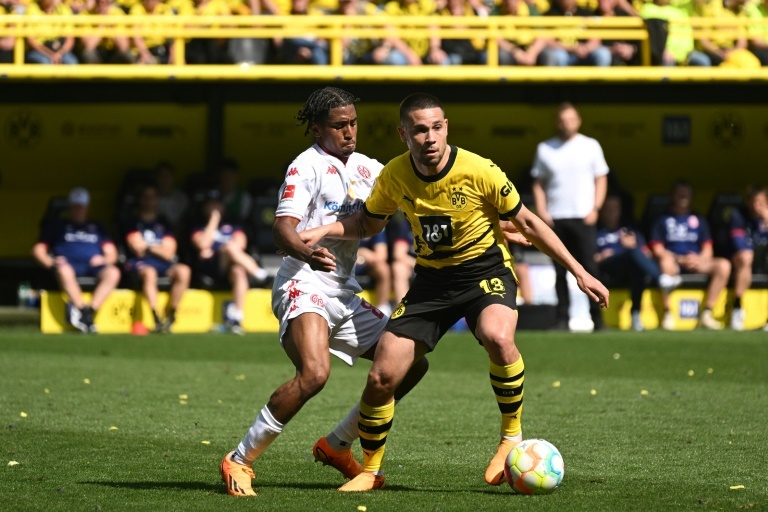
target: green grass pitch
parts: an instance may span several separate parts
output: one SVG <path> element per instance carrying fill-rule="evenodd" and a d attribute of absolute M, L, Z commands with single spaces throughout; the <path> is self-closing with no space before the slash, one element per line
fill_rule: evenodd
<path fill-rule="evenodd" d="M 3 510 L 88 511 L 244 510 L 335 511 L 435 511 L 757 510 L 768 510 L 768 336 L 764 333 L 701 332 L 681 333 L 518 333 L 518 343 L 526 363 L 524 437 L 542 437 L 554 443 L 563 454 L 566 469 L 563 484 L 551 496 L 514 496 L 508 486 L 490 487 L 483 482 L 483 471 L 497 443 L 499 416 L 489 383 L 487 356 L 468 334 L 448 334 L 431 356 L 431 370 L 422 383 L 398 406 L 385 457 L 386 489 L 367 494 L 343 495 L 335 490 L 344 480 L 333 470 L 314 463 L 310 454 L 314 441 L 333 427 L 360 395 L 369 363 L 361 362 L 353 369 L 335 360 L 330 381 L 322 393 L 310 402 L 255 465 L 257 498 L 239 499 L 224 495 L 217 464 L 239 441 L 275 387 L 294 374 L 274 335 L 123 336 L 45 335 L 22 329 L 0 331 L 0 496 Z"/>

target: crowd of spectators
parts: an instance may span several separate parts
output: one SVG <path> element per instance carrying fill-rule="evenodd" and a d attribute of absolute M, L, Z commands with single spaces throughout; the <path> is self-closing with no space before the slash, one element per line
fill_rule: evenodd
<path fill-rule="evenodd" d="M 727 30 L 720 36 L 694 40 L 692 28 L 673 24 L 667 29 L 667 21 L 691 17 L 716 18 L 724 28 L 735 18 L 768 19 L 768 0 L 544 0 L 288 0 L 1 0 L 0 19 L 6 14 L 82 16 L 91 15 L 150 16 L 196 15 L 205 16 L 268 15 L 317 16 L 329 15 L 448 16 L 567 16 L 596 17 L 639 16 L 647 21 L 654 64 L 666 65 L 758 67 L 768 65 L 768 26 L 751 28 L 734 38 L 735 31 Z M 52 26 L 39 38 L 31 37 L 26 39 L 26 62 L 40 64 L 117 63 L 174 64 L 173 40 L 159 35 L 127 37 L 86 36 L 76 40 L 61 26 Z M 403 38 L 366 39 L 351 37 L 343 39 L 343 64 L 416 65 L 440 65 L 485 64 L 487 59 L 485 39 L 444 39 L 415 36 Z M 641 64 L 638 41 L 536 38 L 522 35 L 516 39 L 498 39 L 500 65 L 524 66 L 620 66 Z M 186 64 L 255 64 L 274 63 L 327 65 L 329 61 L 329 42 L 310 33 L 301 37 L 266 39 L 192 39 L 185 42 Z M 14 39 L 0 37 L 0 62 L 12 62 Z"/>

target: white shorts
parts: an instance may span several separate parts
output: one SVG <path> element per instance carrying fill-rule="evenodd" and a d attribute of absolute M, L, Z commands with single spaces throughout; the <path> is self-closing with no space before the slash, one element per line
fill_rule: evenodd
<path fill-rule="evenodd" d="M 336 297 L 328 297 L 317 284 L 284 277 L 278 274 L 275 279 L 272 296 L 272 309 L 280 324 L 279 338 L 282 343 L 289 321 L 305 313 L 316 313 L 325 319 L 329 327 L 329 342 L 330 352 L 343 361 L 350 365 L 377 343 L 388 319 L 383 313 L 369 303 L 352 292 L 346 293 Z"/>

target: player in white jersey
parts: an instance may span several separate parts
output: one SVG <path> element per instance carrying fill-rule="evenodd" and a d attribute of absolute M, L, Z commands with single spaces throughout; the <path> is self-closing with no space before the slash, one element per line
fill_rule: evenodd
<path fill-rule="evenodd" d="M 286 255 L 273 285 L 272 310 L 280 322 L 280 342 L 296 369 L 295 377 L 282 385 L 274 392 L 237 448 L 225 456 L 220 468 L 229 495 L 252 496 L 253 462 L 272 442 L 303 405 L 323 388 L 330 374 L 330 353 L 351 365 L 358 357 L 373 360 L 376 345 L 387 319 L 379 310 L 356 295 L 362 290 L 353 275 L 359 241 L 336 240 L 322 248 L 312 249 L 302 242 L 297 232 L 332 223 L 361 209 L 383 165 L 355 151 L 357 130 L 356 96 L 337 88 L 327 87 L 313 93 L 296 116 L 299 121 L 308 125 L 306 133 L 312 132 L 316 143 L 297 157 L 289 166 L 282 186 L 273 231 L 276 244 Z M 329 435 L 319 440 L 312 449 L 316 460 L 336 468 L 347 478 L 354 478 L 362 469 L 351 453 L 351 445 L 358 436 L 358 403 Z M 419 382 L 429 367 L 425 358 L 415 363 L 396 393 L 396 399 L 401 398 Z M 321 272 L 331 261 L 335 263 L 335 271 Z"/>

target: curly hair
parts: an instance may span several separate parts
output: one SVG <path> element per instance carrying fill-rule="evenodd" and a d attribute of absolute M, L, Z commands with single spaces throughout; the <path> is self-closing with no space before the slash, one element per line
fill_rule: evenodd
<path fill-rule="evenodd" d="M 329 86 L 315 91 L 311 94 L 303 106 L 298 112 L 295 117 L 298 121 L 297 125 L 308 124 L 304 136 L 309 132 L 313 123 L 322 123 L 328 119 L 330 110 L 337 108 L 355 104 L 360 101 L 359 98 L 348 92 L 339 88 Z"/>

